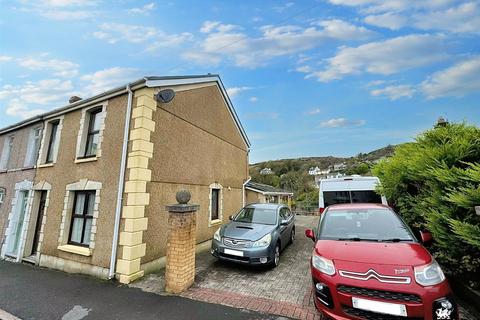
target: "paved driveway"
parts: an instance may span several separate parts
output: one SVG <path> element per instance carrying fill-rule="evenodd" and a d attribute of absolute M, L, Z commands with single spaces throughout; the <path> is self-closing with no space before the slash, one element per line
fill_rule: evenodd
<path fill-rule="evenodd" d="M 311 282 L 309 266 L 309 259 L 314 242 L 304 236 L 305 229 L 315 227 L 318 222 L 318 217 L 308 216 L 296 216 L 296 240 L 282 252 L 279 265 L 276 269 L 253 267 L 218 261 L 208 252 L 204 252 L 198 255 L 196 261 L 196 277 L 194 286 L 182 295 L 193 299 L 222 304 L 285 316 L 300 319 L 320 319 L 312 303 L 311 294 Z M 162 274 L 154 274 L 146 277 L 132 285 L 147 291 L 162 293 L 164 282 Z"/>

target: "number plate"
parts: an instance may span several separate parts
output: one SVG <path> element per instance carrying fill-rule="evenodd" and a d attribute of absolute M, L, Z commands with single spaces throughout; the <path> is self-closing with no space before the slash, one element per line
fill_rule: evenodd
<path fill-rule="evenodd" d="M 233 250 L 228 249 L 224 249 L 224 253 L 227 254 L 236 256 L 243 257 L 243 251 Z"/>
<path fill-rule="evenodd" d="M 376 301 L 352 297 L 352 303 L 354 308 L 375 312 L 406 317 L 407 313 L 405 305 L 399 304 Z"/>

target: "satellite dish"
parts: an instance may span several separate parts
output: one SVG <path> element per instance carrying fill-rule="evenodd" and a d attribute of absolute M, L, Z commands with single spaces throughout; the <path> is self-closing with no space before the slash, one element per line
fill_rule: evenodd
<path fill-rule="evenodd" d="M 155 96 L 157 101 L 161 102 L 162 103 L 167 103 L 171 101 L 172 101 L 175 96 L 175 91 L 171 89 L 166 89 L 158 92 Z"/>

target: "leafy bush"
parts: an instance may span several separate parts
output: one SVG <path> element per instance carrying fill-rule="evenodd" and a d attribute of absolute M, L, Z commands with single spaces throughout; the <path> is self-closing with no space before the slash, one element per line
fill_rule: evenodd
<path fill-rule="evenodd" d="M 380 191 L 384 193 L 395 208 L 414 229 L 425 229 L 431 231 L 435 240 L 432 250 L 437 259 L 444 267 L 448 273 L 465 276 L 469 279 L 471 286 L 478 287 L 480 280 L 480 216 L 476 215 L 474 206 L 480 206 L 480 128 L 471 125 L 461 124 L 448 124 L 427 131 L 417 137 L 415 142 L 404 144 L 397 147 L 393 156 L 377 164 L 373 169 L 373 173 L 381 179 L 382 186 Z"/>

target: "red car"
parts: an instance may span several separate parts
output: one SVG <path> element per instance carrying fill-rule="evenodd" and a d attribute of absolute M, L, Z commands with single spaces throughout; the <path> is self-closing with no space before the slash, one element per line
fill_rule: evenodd
<path fill-rule="evenodd" d="M 328 319 L 433 319 L 437 320 L 448 319 L 458 319 L 457 306 L 452 297 L 452 292 L 439 265 L 423 246 L 432 240 L 430 233 L 425 232 L 421 233 L 422 243 L 418 241 L 403 220 L 390 207 L 380 204 L 341 204 L 329 206 L 322 214 L 317 232 L 306 230 L 306 236 L 314 240 L 315 244 L 311 260 L 311 271 L 315 296 L 315 306 Z"/>

